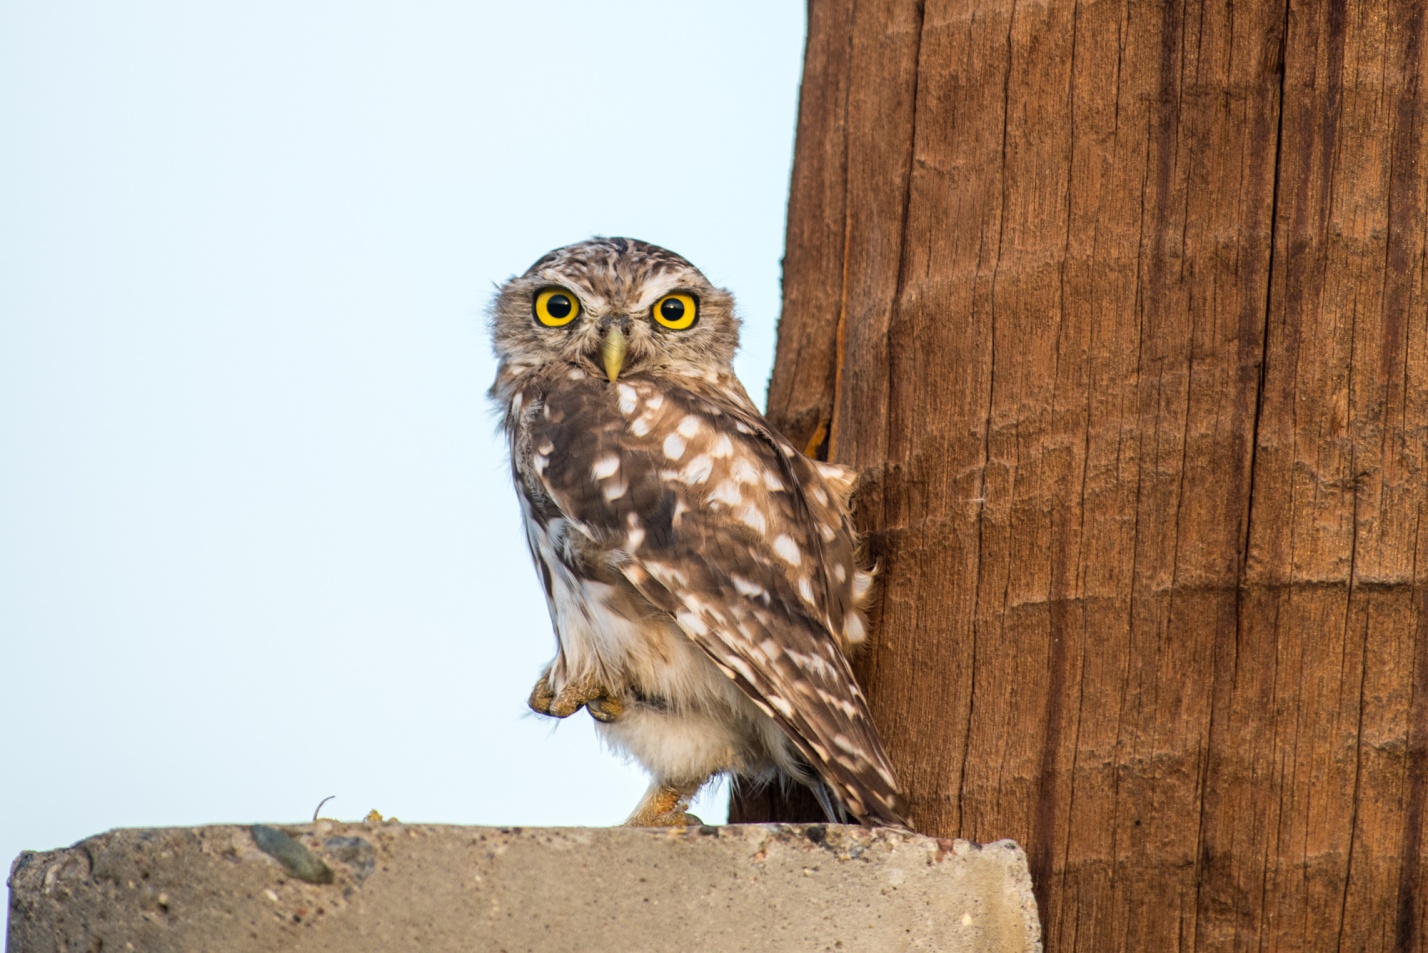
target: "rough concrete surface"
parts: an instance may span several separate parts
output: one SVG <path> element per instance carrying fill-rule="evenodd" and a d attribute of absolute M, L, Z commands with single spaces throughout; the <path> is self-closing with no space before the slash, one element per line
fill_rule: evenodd
<path fill-rule="evenodd" d="M 682 829 L 493 828 L 320 821 L 303 825 L 114 830 L 62 850 L 21 854 L 11 869 L 8 953 L 159 951 L 424 951 L 709 951 L 987 951 L 1025 953 L 1040 950 L 1039 925 L 1023 851 L 1009 840 L 983 846 L 892 831 L 830 825 L 744 825 Z"/>

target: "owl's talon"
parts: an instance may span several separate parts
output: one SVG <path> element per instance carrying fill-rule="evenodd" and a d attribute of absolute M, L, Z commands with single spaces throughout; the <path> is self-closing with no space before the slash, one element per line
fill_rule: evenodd
<path fill-rule="evenodd" d="M 594 719 L 603 723 L 611 723 L 618 719 L 624 712 L 624 703 L 621 699 L 616 697 L 603 696 L 599 698 L 588 700 L 585 706 Z"/>

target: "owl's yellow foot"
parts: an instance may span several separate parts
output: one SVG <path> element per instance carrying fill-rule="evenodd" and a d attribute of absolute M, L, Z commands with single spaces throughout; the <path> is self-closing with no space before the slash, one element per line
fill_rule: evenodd
<path fill-rule="evenodd" d="M 555 698 L 555 694 L 552 690 L 547 675 L 543 674 L 534 686 L 528 699 L 528 706 L 534 711 L 541 714 L 550 714 L 551 706 Z"/>
<path fill-rule="evenodd" d="M 558 693 L 551 688 L 548 673 L 542 675 L 534 687 L 528 700 L 529 707 L 536 712 L 564 719 L 586 706 L 594 718 L 602 722 L 612 722 L 622 714 L 624 709 L 623 701 L 615 696 L 596 680 L 587 678 L 573 680 L 565 684 Z"/>
<path fill-rule="evenodd" d="M 702 785 L 703 781 L 692 784 L 672 784 L 655 782 L 625 824 L 632 827 L 671 827 L 702 826 L 702 820 L 686 810 L 689 803 Z"/>

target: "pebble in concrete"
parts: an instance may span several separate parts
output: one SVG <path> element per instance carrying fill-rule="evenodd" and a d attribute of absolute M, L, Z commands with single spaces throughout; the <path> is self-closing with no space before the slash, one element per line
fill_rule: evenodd
<path fill-rule="evenodd" d="M 830 825 L 745 825 L 667 830 L 616 828 L 490 828 L 321 821 L 315 824 L 110 831 L 63 850 L 21 854 L 12 867 L 7 953 L 166 951 L 341 953 L 373 951 L 662 951 L 980 951 L 1010 953 L 1040 951 L 1039 925 L 1023 851 L 1009 840 L 981 846 L 894 831 Z"/>

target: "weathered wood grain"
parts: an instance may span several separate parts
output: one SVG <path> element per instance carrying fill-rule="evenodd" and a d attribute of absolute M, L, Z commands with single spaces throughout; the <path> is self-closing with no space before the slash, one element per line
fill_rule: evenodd
<path fill-rule="evenodd" d="M 859 516 L 883 568 L 873 644 L 858 669 L 922 830 L 981 841 L 1012 836 L 1028 848 L 1051 951 L 1423 949 L 1428 916 L 1423 809 L 1428 793 L 1428 159 L 1424 134 L 1428 33 L 1423 2 L 915 2 L 813 1 L 791 198 L 783 317 L 768 412 L 793 437 L 866 472 Z M 734 817 L 753 820 L 797 812 L 770 795 L 736 802 Z"/>

